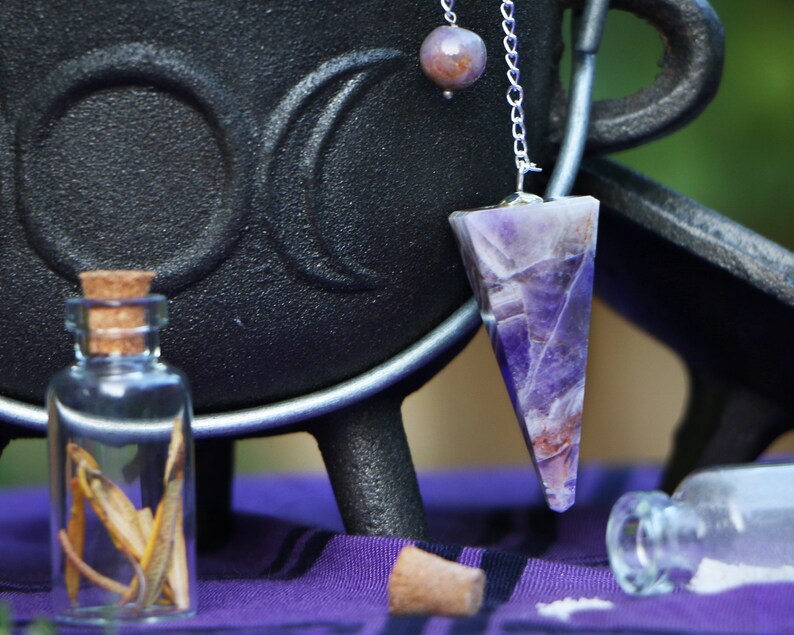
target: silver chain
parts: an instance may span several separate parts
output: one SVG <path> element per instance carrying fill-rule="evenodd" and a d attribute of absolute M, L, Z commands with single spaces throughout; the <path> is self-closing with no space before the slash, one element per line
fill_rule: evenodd
<path fill-rule="evenodd" d="M 448 23 L 453 26 L 456 25 L 457 17 L 453 9 L 455 0 L 440 0 L 441 6 L 445 13 L 444 16 Z"/>
<path fill-rule="evenodd" d="M 525 117 L 523 107 L 524 91 L 520 83 L 520 72 L 518 66 L 517 36 L 515 32 L 514 4 L 513 0 L 502 0 L 501 11 L 503 19 L 502 26 L 505 36 L 503 41 L 506 52 L 505 57 L 508 68 L 507 75 L 510 85 L 507 90 L 506 95 L 507 102 L 511 107 L 512 134 L 514 141 L 514 148 L 515 162 L 518 173 L 517 184 L 517 190 L 522 192 L 524 176 L 527 172 L 539 172 L 543 170 L 529 160 L 526 138 Z"/>

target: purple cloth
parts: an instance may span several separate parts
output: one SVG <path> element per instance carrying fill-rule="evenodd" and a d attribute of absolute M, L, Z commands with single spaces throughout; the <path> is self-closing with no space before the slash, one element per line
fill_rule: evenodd
<path fill-rule="evenodd" d="M 340 535 L 341 524 L 326 478 L 317 476 L 272 476 L 238 479 L 235 485 L 236 528 L 232 542 L 223 550 L 200 558 L 199 616 L 145 628 L 152 630 L 219 632 L 233 629 L 258 633 L 361 633 L 396 634 L 533 633 L 564 630 L 672 633 L 794 633 L 794 585 L 762 585 L 703 597 L 683 591 L 655 598 L 630 598 L 622 593 L 609 572 L 603 538 L 608 511 L 618 495 L 627 490 L 654 488 L 659 473 L 652 469 L 617 470 L 586 467 L 581 472 L 577 505 L 561 516 L 545 510 L 537 482 L 530 470 L 518 469 L 433 473 L 419 478 L 429 517 L 432 542 L 419 545 L 442 556 L 484 568 L 488 577 L 485 606 L 479 615 L 466 619 L 410 617 L 390 618 L 387 612 L 386 584 L 392 563 L 407 540 Z M 0 602 L 6 602 L 20 622 L 49 615 L 47 495 L 43 488 L 0 491 Z M 601 598 L 615 603 L 613 610 L 575 612 L 567 622 L 539 615 L 535 605 L 565 598 Z"/>

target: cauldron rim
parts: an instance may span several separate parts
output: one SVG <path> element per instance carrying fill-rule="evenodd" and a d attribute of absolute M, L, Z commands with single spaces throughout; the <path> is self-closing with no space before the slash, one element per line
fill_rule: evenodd
<path fill-rule="evenodd" d="M 440 324 L 422 338 L 387 361 L 336 385 L 286 400 L 245 409 L 197 416 L 192 423 L 195 438 L 202 438 L 261 434 L 294 425 L 302 421 L 318 417 L 355 404 L 393 386 L 426 366 L 475 332 L 481 322 L 476 303 L 472 297 Z M 47 414 L 44 409 L 0 395 L 0 418 L 10 424 L 45 434 L 47 427 Z"/>

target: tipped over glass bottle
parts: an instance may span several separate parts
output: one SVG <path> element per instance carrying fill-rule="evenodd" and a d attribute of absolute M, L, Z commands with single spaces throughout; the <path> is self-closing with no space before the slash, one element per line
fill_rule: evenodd
<path fill-rule="evenodd" d="M 698 592 L 714 592 L 749 583 L 794 581 L 794 463 L 729 466 L 707 469 L 693 473 L 682 482 L 671 497 L 660 491 L 626 493 L 614 505 L 608 523 L 606 541 L 612 571 L 623 590 L 634 595 L 649 595 L 666 593 L 681 585 Z"/>
<path fill-rule="evenodd" d="M 47 393 L 51 505 L 52 597 L 56 619 L 68 622 L 101 624 L 117 621 L 151 621 L 194 614 L 197 607 L 191 398 L 184 375 L 160 359 L 159 330 L 167 324 L 165 297 L 147 294 L 153 273 L 138 271 L 98 271 L 80 275 L 86 297 L 67 300 L 66 327 L 75 335 L 75 363 L 53 377 Z"/>

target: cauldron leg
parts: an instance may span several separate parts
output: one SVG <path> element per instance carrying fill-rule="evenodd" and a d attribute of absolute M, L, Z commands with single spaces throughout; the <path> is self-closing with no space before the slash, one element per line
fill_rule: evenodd
<path fill-rule="evenodd" d="M 232 484 L 234 469 L 234 440 L 226 438 L 199 441 L 195 442 L 197 545 L 199 550 L 203 552 L 211 551 L 224 545 L 231 535 L 233 518 L 231 509 Z"/>
<path fill-rule="evenodd" d="M 349 409 L 328 415 L 315 423 L 309 430 L 318 442 L 347 533 L 354 534 L 398 536 L 419 539 L 426 537 L 427 529 L 424 510 L 400 411 L 402 397 L 377 396 Z"/>
<path fill-rule="evenodd" d="M 685 476 L 695 469 L 714 465 L 754 461 L 779 436 L 792 427 L 791 415 L 784 408 L 764 397 L 746 388 L 731 386 L 717 378 L 701 373 L 693 373 L 688 408 L 683 421 L 676 433 L 673 453 L 668 463 L 662 486 L 665 491 L 671 492 Z"/>

